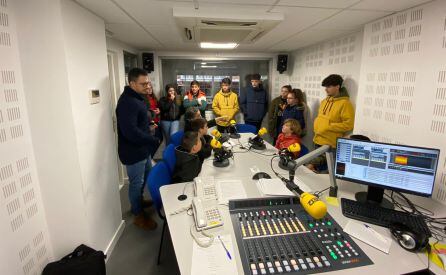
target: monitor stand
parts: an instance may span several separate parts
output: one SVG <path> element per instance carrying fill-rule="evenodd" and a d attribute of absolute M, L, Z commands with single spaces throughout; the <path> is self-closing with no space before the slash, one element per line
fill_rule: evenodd
<path fill-rule="evenodd" d="M 384 189 L 378 187 L 368 186 L 368 191 L 366 192 L 357 192 L 355 195 L 355 199 L 360 202 L 374 204 L 378 205 L 384 208 L 393 209 L 394 207 L 393 203 L 383 197 L 384 193 Z"/>

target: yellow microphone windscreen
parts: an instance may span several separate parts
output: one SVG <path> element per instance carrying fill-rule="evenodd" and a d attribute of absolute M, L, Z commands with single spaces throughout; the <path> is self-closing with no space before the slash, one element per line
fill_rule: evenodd
<path fill-rule="evenodd" d="M 222 135 L 221 134 L 217 129 L 215 129 L 211 131 L 211 134 L 218 139 L 221 138 Z"/>
<path fill-rule="evenodd" d="M 292 144 L 287 148 L 289 152 L 294 153 L 300 152 L 301 151 L 301 147 L 299 143 L 295 143 L 293 144 Z"/>
<path fill-rule="evenodd" d="M 222 148 L 222 144 L 217 140 L 216 139 L 212 139 L 210 143 L 211 147 L 215 149 L 218 149 Z"/>
<path fill-rule="evenodd" d="M 230 120 L 230 125 L 236 125 L 236 121 L 234 120 Z"/>
<path fill-rule="evenodd" d="M 258 132 L 258 135 L 261 136 L 262 136 L 267 133 L 268 133 L 267 129 L 265 127 L 261 128 Z"/>
<path fill-rule="evenodd" d="M 326 215 L 327 211 L 327 207 L 325 203 L 321 201 L 315 196 L 309 193 L 304 192 L 300 197 L 300 202 L 303 207 L 308 214 L 312 217 L 316 219 L 320 219 L 324 217 Z"/>

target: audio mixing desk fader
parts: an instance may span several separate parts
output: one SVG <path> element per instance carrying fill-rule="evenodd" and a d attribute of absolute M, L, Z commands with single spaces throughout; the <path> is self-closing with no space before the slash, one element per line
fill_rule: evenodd
<path fill-rule="evenodd" d="M 280 198 L 233 200 L 229 201 L 229 209 L 243 268 L 245 274 L 257 275 L 270 274 L 308 274 L 326 272 L 373 264 L 367 256 L 350 237 L 342 229 L 329 214 L 319 220 L 315 220 L 309 216 L 301 206 L 297 198 L 281 197 Z"/>

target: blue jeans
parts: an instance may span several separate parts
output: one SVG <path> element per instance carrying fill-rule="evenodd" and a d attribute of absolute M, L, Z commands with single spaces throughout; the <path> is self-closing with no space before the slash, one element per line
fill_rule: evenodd
<path fill-rule="evenodd" d="M 170 140 L 170 136 L 174 133 L 178 131 L 179 131 L 179 120 L 170 121 L 164 120 L 162 120 L 161 123 L 161 127 L 166 138 L 166 145 L 168 145 Z"/>
<path fill-rule="evenodd" d="M 137 215 L 142 213 L 143 211 L 142 203 L 144 186 L 145 186 L 147 176 L 152 168 L 152 164 L 150 156 L 146 159 L 131 165 L 126 165 L 126 168 L 129 180 L 129 199 L 131 206 L 131 210 L 132 214 Z"/>

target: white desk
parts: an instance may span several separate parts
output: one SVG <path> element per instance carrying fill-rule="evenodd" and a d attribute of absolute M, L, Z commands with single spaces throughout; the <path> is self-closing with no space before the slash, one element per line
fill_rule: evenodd
<path fill-rule="evenodd" d="M 181 194 L 186 183 L 180 183 L 164 186 L 160 189 L 169 228 L 177 260 L 181 274 L 190 274 L 192 261 L 192 248 L 193 240 L 189 233 L 189 228 L 194 222 L 192 217 L 184 213 L 172 216 L 168 214 L 180 208 L 190 205 L 193 195 L 193 187 L 191 183 L 186 186 L 186 193 L 188 197 L 184 202 L 176 199 Z M 405 251 L 394 241 L 388 255 L 363 243 L 358 240 L 354 240 L 374 263 L 373 265 L 330 272 L 330 274 L 401 274 L 425 268 L 427 264 L 427 257 L 421 253 L 416 254 Z M 249 168 L 255 165 L 263 172 L 274 175 L 270 167 L 270 157 L 260 155 L 255 153 L 245 153 L 235 154 L 235 159 L 228 168 L 217 168 L 212 166 L 212 161 L 207 160 L 203 167 L 201 176 L 213 176 L 217 179 L 232 179 L 236 178 L 242 180 L 248 198 L 261 197 L 254 180 L 250 179 L 252 175 Z M 208 230 L 213 235 L 231 235 L 237 267 L 239 274 L 244 274 L 231 221 L 228 206 L 218 206 L 223 217 L 224 226 Z M 329 186 L 328 175 L 322 175 L 314 174 L 304 167 L 299 167 L 295 175 L 314 191 L 321 190 Z M 341 181 L 338 181 L 339 190 L 338 197 L 353 198 L 355 192 L 365 190 L 364 186 Z M 349 219 L 342 215 L 341 208 L 328 205 L 328 212 L 343 228 Z M 410 197 L 423 205 L 427 205 L 436 213 L 446 212 L 443 206 L 429 199 Z M 390 232 L 385 228 L 371 225 L 375 230 L 386 236 L 390 236 Z M 275 170 L 287 175 L 287 172 L 278 168 L 278 160 L 274 160 L 273 164 Z M 432 263 L 430 268 L 437 274 L 444 272 Z M 268 146 L 268 149 L 261 152 L 266 154 L 276 152 L 272 146 Z M 247 135 L 243 134 L 241 140 L 247 140 Z M 234 146 L 234 150 L 239 151 L 238 146 Z"/>

